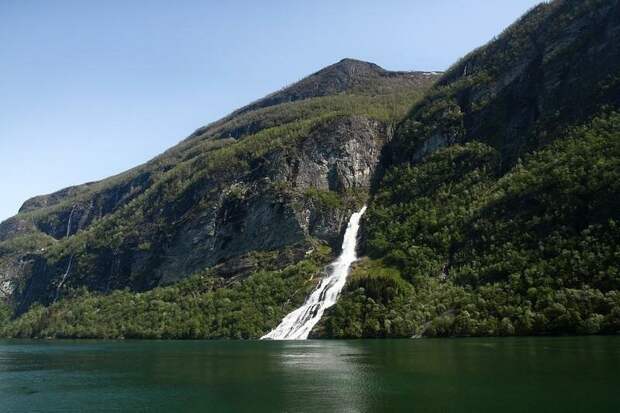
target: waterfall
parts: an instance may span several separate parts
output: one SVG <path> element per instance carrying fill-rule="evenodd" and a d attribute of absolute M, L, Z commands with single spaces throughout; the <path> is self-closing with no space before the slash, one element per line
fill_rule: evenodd
<path fill-rule="evenodd" d="M 338 296 L 345 284 L 351 264 L 357 259 L 356 252 L 357 235 L 360 220 L 366 209 L 365 205 L 359 212 L 353 214 L 350 219 L 344 236 L 341 254 L 335 261 L 327 266 L 327 275 L 305 302 L 302 306 L 287 315 L 277 327 L 260 339 L 285 340 L 305 340 L 314 326 L 319 322 L 325 310 L 336 303 Z"/>
<path fill-rule="evenodd" d="M 66 281 L 72 266 L 74 255 L 71 255 L 69 261 L 66 271 L 63 275 L 62 278 L 57 287 L 54 302 L 56 302 L 57 301 L 59 297 L 60 291 L 62 287 Z"/>
<path fill-rule="evenodd" d="M 77 204 L 74 204 L 70 213 L 68 220 L 66 235 L 67 239 L 70 235 L 71 229 L 71 223 L 73 215 L 77 206 Z"/>

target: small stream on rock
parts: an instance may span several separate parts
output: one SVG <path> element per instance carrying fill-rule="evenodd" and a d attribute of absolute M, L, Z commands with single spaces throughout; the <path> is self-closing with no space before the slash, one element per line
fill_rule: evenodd
<path fill-rule="evenodd" d="M 307 299 L 303 305 L 287 315 L 276 328 L 261 338 L 275 340 L 305 340 L 314 326 L 319 322 L 325 310 L 335 304 L 344 285 L 352 263 L 357 260 L 356 249 L 360 219 L 366 210 L 366 205 L 358 212 L 353 214 L 350 219 L 344 236 L 341 254 L 336 260 L 327 266 L 327 276 L 321 281 L 319 285 Z"/>

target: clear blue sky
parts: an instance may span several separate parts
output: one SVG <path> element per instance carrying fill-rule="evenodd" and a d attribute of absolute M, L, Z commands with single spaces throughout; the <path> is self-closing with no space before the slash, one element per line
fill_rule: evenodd
<path fill-rule="evenodd" d="M 344 0 L 283 1 L 145 0 L 0 0 L 0 221 L 14 214 L 26 198 L 115 174 L 143 162 L 181 140 L 198 127 L 215 120 L 234 109 L 347 56 L 370 61 L 392 70 L 443 70 L 473 48 L 484 44 L 539 0 Z"/>

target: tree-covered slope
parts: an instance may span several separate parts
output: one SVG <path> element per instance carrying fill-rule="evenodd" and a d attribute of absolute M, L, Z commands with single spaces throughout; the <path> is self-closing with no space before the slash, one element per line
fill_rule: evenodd
<path fill-rule="evenodd" d="M 364 219 L 365 239 L 363 250 L 370 257 L 355 269 L 346 292 L 316 334 L 336 337 L 440 335 L 496 335 L 565 333 L 614 333 L 620 331 L 620 184 L 620 8 L 617 1 L 566 1 L 553 1 L 536 7 L 490 44 L 468 55 L 448 71 L 401 123 L 391 144 L 386 147 L 385 171 Z"/>
<path fill-rule="evenodd" d="M 263 251 L 289 251 L 278 259 L 279 269 L 299 261 L 316 240 L 332 245 L 337 243 L 350 211 L 364 199 L 383 145 L 391 137 L 393 125 L 436 79 L 436 75 L 419 72 L 389 72 L 369 63 L 346 59 L 193 133 L 178 145 L 145 164 L 114 177 L 34 198 L 26 202 L 18 215 L 0 224 L 0 284 L 4 298 L 20 313 L 35 303 L 46 305 L 57 301 L 83 287 L 95 292 L 106 293 L 125 288 L 142 291 L 173 283 L 211 268 L 221 277 L 246 276 L 260 269 L 262 262 L 253 253 Z"/>
<path fill-rule="evenodd" d="M 244 279 L 224 278 L 209 270 L 170 286 L 160 287 L 141 293 L 119 290 L 104 294 L 93 293 L 83 288 L 46 307 L 37 304 L 22 316 L 0 328 L 0 333 L 9 337 L 62 338 L 137 338 L 160 339 L 172 338 L 195 339 L 232 338 L 243 339 L 259 337 L 279 323 L 284 316 L 302 303 L 315 286 L 316 277 L 331 256 L 329 248 L 315 244 L 315 252 L 292 265 L 278 270 L 277 252 L 256 253 L 262 268 Z M 5 318 L 11 315 L 6 311 Z"/>
<path fill-rule="evenodd" d="M 423 73 L 387 72 L 371 64 L 345 60 L 201 129 L 157 159 L 118 177 L 29 201 L 18 216 L 0 225 L 0 273 L 12 304 L 21 311 L 38 302 L 26 314 L 5 324 L 5 335 L 25 337 L 257 337 L 274 327 L 285 313 L 303 300 L 337 247 L 346 220 L 362 201 L 370 204 L 362 223 L 361 253 L 338 303 L 327 312 L 313 335 L 324 337 L 381 337 L 616 333 L 620 332 L 620 11 L 619 0 L 554 0 L 534 8 L 494 40 L 460 60 L 431 87 L 434 77 Z M 0 309 L 0 321 L 12 315 Z"/>
<path fill-rule="evenodd" d="M 416 335 L 502 335 L 558 333 L 614 333 L 620 330 L 620 115 L 612 112 L 570 132 L 568 136 L 526 157 L 503 176 L 499 167 L 500 153 L 487 145 L 475 142 L 441 149 L 419 164 L 392 169 L 384 179 L 383 186 L 366 215 L 366 251 L 370 257 L 354 270 L 346 292 L 324 322 L 322 333 L 332 337 L 404 337 Z"/>

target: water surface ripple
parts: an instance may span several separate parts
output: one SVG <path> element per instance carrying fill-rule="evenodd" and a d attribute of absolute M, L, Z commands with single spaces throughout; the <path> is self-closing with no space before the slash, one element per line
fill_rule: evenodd
<path fill-rule="evenodd" d="M 127 411 L 172 412 L 190 411 L 213 412 L 373 412 L 392 411 L 423 412 L 619 412 L 620 406 L 620 337 L 562 337 L 550 338 L 445 339 L 439 340 L 269 341 L 0 341 L 0 412 L 123 412 Z"/>

